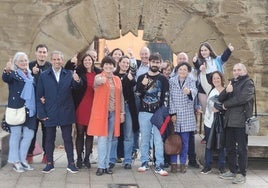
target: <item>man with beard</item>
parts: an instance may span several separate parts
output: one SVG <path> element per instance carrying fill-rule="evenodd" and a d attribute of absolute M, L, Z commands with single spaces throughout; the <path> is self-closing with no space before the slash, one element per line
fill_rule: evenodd
<path fill-rule="evenodd" d="M 169 174 L 161 167 L 164 165 L 163 146 L 163 142 L 159 131 L 157 127 L 152 124 L 150 120 L 154 113 L 163 105 L 168 106 L 168 94 L 169 84 L 167 78 L 160 73 L 161 63 L 162 59 L 159 53 L 150 55 L 149 60 L 149 71 L 146 73 L 139 76 L 137 82 L 137 90 L 140 94 L 140 98 L 141 100 L 139 108 L 139 119 L 141 138 L 141 159 L 142 165 L 138 169 L 139 172 L 146 172 L 149 168 L 149 156 L 148 154 L 149 152 L 151 136 L 155 147 L 155 159 L 156 157 L 155 166 L 155 172 L 162 176 L 166 176 Z"/>

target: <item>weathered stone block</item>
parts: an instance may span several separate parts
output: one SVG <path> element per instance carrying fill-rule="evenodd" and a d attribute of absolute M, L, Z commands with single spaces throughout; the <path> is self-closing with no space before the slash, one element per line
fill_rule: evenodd
<path fill-rule="evenodd" d="M 0 168 L 7 164 L 8 155 L 9 147 L 9 134 L 1 130 L 0 131 Z"/>

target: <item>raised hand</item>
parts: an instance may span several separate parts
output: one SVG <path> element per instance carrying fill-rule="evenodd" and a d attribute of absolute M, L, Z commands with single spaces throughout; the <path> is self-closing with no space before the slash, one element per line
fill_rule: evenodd
<path fill-rule="evenodd" d="M 76 54 L 72 57 L 71 62 L 75 64 L 76 67 L 77 65 L 78 58 L 77 60 L 77 54 Z"/>
<path fill-rule="evenodd" d="M 233 92 L 233 89 L 232 82 L 230 81 L 226 88 L 226 92 L 229 93 Z"/>
<path fill-rule="evenodd" d="M 234 48 L 230 42 L 228 45 L 228 47 L 230 50 L 231 51 L 235 50 L 234 49 Z"/>
<path fill-rule="evenodd" d="M 148 80 L 147 75 L 145 75 L 143 81 L 142 79 L 142 84 L 145 85 L 147 85 L 149 82 L 149 78 Z"/>
<path fill-rule="evenodd" d="M 198 58 L 198 55 L 197 52 L 193 58 L 193 62 L 196 62 Z"/>
<path fill-rule="evenodd" d="M 128 47 L 127 52 L 131 59 L 132 57 L 133 59 L 133 52 L 131 48 L 129 48 Z"/>
<path fill-rule="evenodd" d="M 190 93 L 190 89 L 189 89 L 186 87 L 184 87 L 183 90 L 184 94 L 189 95 Z"/>
<path fill-rule="evenodd" d="M 39 69 L 37 65 L 36 63 L 32 70 L 33 74 L 38 74 L 39 73 Z"/>
<path fill-rule="evenodd" d="M 80 78 L 76 72 L 76 70 L 74 70 L 73 74 L 73 78 L 76 82 L 80 82 Z"/>
<path fill-rule="evenodd" d="M 206 68 L 205 64 L 202 64 L 199 69 L 200 69 L 200 70 L 202 73 L 206 73 Z"/>
<path fill-rule="evenodd" d="M 134 79 L 132 73 L 131 75 L 131 71 L 130 70 L 127 76 L 129 80 L 133 80 Z"/>
<path fill-rule="evenodd" d="M 6 71 L 10 71 L 11 69 L 12 62 L 11 64 L 12 59 L 10 58 L 8 62 L 6 64 L 6 68 L 5 66 Z"/>

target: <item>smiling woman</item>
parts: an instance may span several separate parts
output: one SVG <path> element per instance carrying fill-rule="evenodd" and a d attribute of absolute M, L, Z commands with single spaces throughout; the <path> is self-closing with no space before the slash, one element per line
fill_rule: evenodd
<path fill-rule="evenodd" d="M 98 176 L 100 176 L 104 173 L 109 174 L 113 173 L 109 166 L 109 158 L 111 150 L 112 142 L 112 138 L 120 136 L 120 123 L 125 122 L 125 115 L 124 100 L 121 81 L 119 77 L 113 75 L 113 71 L 115 66 L 115 61 L 111 56 L 107 56 L 102 59 L 101 64 L 103 71 L 101 74 L 96 75 L 94 82 L 95 93 L 92 108 L 92 112 L 90 117 L 89 126 L 87 131 L 87 135 L 98 136 L 98 168 L 96 174 Z"/>
<path fill-rule="evenodd" d="M 11 134 L 10 133 L 9 147 L 8 162 L 13 164 L 13 170 L 20 173 L 26 170 L 33 170 L 33 168 L 27 163 L 26 158 L 27 152 L 30 146 L 36 127 L 35 120 L 36 122 L 36 110 L 35 99 L 34 84 L 34 80 L 29 69 L 29 61 L 27 55 L 23 52 L 17 52 L 14 56 L 13 60 L 8 62 L 2 76 L 3 81 L 7 83 L 9 87 L 8 106 L 10 108 L 17 109 L 21 108 L 25 106 L 29 111 L 26 117 L 25 122 L 20 124 L 16 126 L 10 126 Z"/>

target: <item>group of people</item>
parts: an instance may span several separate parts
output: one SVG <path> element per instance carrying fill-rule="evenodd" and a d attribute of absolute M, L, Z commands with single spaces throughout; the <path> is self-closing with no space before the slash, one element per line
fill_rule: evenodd
<path fill-rule="evenodd" d="M 92 153 L 93 139 L 97 135 L 98 165 L 96 175 L 111 174 L 116 162 L 123 158 L 123 169 L 131 169 L 133 157 L 140 150 L 141 166 L 137 169 L 140 173 L 148 170 L 150 160 L 154 161 L 154 171 L 164 177 L 169 173 L 163 168 L 170 165 L 172 173 L 176 173 L 178 168 L 177 162 L 178 155 L 165 155 L 163 144 L 165 137 L 160 132 L 159 128 L 152 123 L 152 116 L 162 107 L 167 108 L 175 134 L 180 135 L 182 142 L 182 149 L 179 157 L 181 173 L 186 173 L 188 157 L 188 166 L 199 168 L 196 158 L 195 149 L 196 113 L 204 113 L 205 140 L 206 146 L 204 167 L 201 171 L 202 175 L 210 173 L 213 159 L 212 151 L 217 149 L 219 157 L 218 164 L 221 179 L 234 179 L 233 183 L 245 183 L 247 159 L 247 136 L 245 132 L 245 121 L 252 113 L 252 103 L 254 92 L 254 86 L 248 75 L 245 65 L 241 63 L 235 64 L 233 70 L 233 78 L 227 86 L 224 85 L 223 65 L 228 59 L 234 49 L 230 43 L 222 55 L 217 56 L 209 43 L 202 43 L 197 54 L 193 59 L 194 68 L 191 67 L 187 54 L 182 52 L 177 55 L 177 64 L 175 69 L 170 62 L 163 62 L 161 55 L 157 53 L 151 54 L 147 47 L 143 47 L 140 52 L 140 60 L 136 60 L 130 50 L 127 57 L 119 47 L 108 53 L 100 62 L 100 67 L 96 67 L 97 55 L 96 50 L 87 50 L 77 54 L 64 65 L 63 53 L 54 50 L 51 54 L 50 64 L 45 58 L 48 52 L 47 46 L 41 44 L 36 47 L 36 54 L 37 60 L 29 63 L 27 55 L 22 52 L 16 53 L 12 61 L 7 63 L 2 78 L 9 86 L 8 107 L 18 108 L 24 105 L 30 112 L 24 124 L 17 126 L 11 126 L 10 148 L 8 161 L 13 164 L 13 169 L 18 172 L 34 169 L 30 166 L 38 125 L 40 121 L 43 132 L 43 140 L 42 144 L 44 151 L 43 161 L 46 165 L 42 172 L 49 173 L 54 170 L 54 163 L 53 154 L 55 146 L 56 128 L 60 126 L 68 161 L 67 170 L 75 174 L 83 166 L 91 168 L 89 157 Z M 77 159 L 75 164 L 73 150 L 72 129 L 72 123 L 76 123 L 76 144 Z M 230 172 L 225 171 L 225 151 L 228 155 Z M 213 138 L 216 130 L 217 140 Z M 150 157 L 152 153 L 154 160 Z"/>

